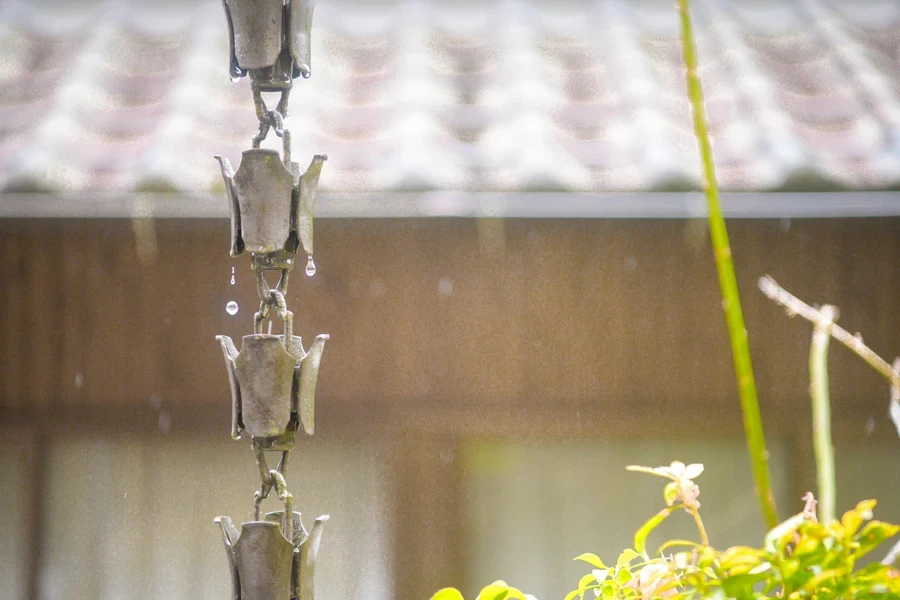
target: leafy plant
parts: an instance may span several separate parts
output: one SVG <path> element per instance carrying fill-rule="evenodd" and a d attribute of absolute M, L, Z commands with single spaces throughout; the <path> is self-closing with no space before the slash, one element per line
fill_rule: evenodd
<path fill-rule="evenodd" d="M 596 554 L 586 553 L 574 558 L 592 567 L 564 600 L 582 600 L 586 597 L 613 600 L 699 599 L 720 600 L 752 600 L 768 598 L 833 600 L 844 599 L 900 599 L 900 572 L 887 564 L 876 563 L 857 569 L 859 561 L 900 531 L 900 526 L 873 520 L 874 499 L 862 501 L 839 520 L 822 523 L 817 520 L 815 499 L 808 493 L 803 510 L 774 527 L 765 536 L 760 547 L 736 546 L 720 551 L 710 546 L 700 513 L 699 487 L 694 481 L 703 471 L 703 464 L 686 465 L 678 461 L 663 467 L 629 466 L 628 470 L 660 476 L 669 480 L 663 488 L 664 508 L 650 518 L 635 534 L 632 548 L 625 549 L 609 567 Z M 648 537 L 666 518 L 680 510 L 692 515 L 701 541 L 669 540 L 660 545 L 652 556 L 646 550 Z M 481 590 L 476 600 L 536 600 L 501 581 L 497 581 Z M 446 588 L 434 595 L 431 600 L 464 600 L 458 589 Z"/>
<path fill-rule="evenodd" d="M 511 587 L 502 580 L 498 580 L 482 589 L 475 600 L 536 600 L 533 596 L 523 593 L 517 589 Z M 436 593 L 431 600 L 464 600 L 462 594 L 454 588 L 444 588 Z"/>
<path fill-rule="evenodd" d="M 645 472 L 670 479 L 663 491 L 666 507 L 647 521 L 634 536 L 634 549 L 627 549 L 618 556 L 614 567 L 608 567 L 595 554 L 584 554 L 575 558 L 594 567 L 564 599 L 580 600 L 585 597 L 650 600 L 661 598 L 686 599 L 737 599 L 784 598 L 795 600 L 814 598 L 823 600 L 845 598 L 900 598 L 900 573 L 888 565 L 876 563 L 857 570 L 857 562 L 899 531 L 900 527 L 871 519 L 876 500 L 866 500 L 844 514 L 842 519 L 819 524 L 815 511 L 815 501 L 810 493 L 804 510 L 774 527 L 765 537 L 761 548 L 737 546 L 719 552 L 709 545 L 699 512 L 699 488 L 693 481 L 703 470 L 703 465 L 675 462 L 667 467 L 628 467 L 633 471 Z M 647 536 L 677 509 L 682 509 L 694 517 L 701 541 L 671 540 L 661 545 L 652 558 L 645 550 Z"/>

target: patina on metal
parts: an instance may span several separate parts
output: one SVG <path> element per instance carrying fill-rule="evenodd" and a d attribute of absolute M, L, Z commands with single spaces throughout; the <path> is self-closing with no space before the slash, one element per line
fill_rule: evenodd
<path fill-rule="evenodd" d="M 230 54 L 230 73 L 232 77 L 243 77 L 249 73 L 262 82 L 278 87 L 298 76 L 310 77 L 311 29 L 315 0 L 223 0 L 229 28 Z"/>
<path fill-rule="evenodd" d="M 317 185 L 326 155 L 315 155 L 306 171 L 301 174 L 298 163 L 284 163 L 275 150 L 254 148 L 243 151 L 240 167 L 235 171 L 227 158 L 217 156 L 221 169 L 231 212 L 231 255 L 237 257 L 246 250 L 259 256 L 273 268 L 293 257 L 301 245 L 308 256 L 313 254 L 312 215 Z"/>
<path fill-rule="evenodd" d="M 307 351 L 300 337 L 293 335 L 293 313 L 287 308 L 286 289 L 300 247 L 308 254 L 307 274 L 313 275 L 313 204 L 325 155 L 315 155 L 305 172 L 291 158 L 291 136 L 286 124 L 289 94 L 295 77 L 310 75 L 310 37 L 314 0 L 223 0 L 230 36 L 230 73 L 234 80 L 248 75 L 259 127 L 236 172 L 226 158 L 218 157 L 231 214 L 231 256 L 249 253 L 261 306 L 254 316 L 253 333 L 243 336 L 240 352 L 229 336 L 217 336 L 225 359 L 232 396 L 232 438 L 237 439 L 249 434 L 261 483 L 254 495 L 253 520 L 243 523 L 239 532 L 229 517 L 216 517 L 223 535 L 232 582 L 232 600 L 314 600 L 315 564 L 327 515 L 317 518 L 311 531 L 305 530 L 286 482 L 286 473 L 296 433 L 314 434 L 314 400 L 317 377 L 327 335 L 319 335 Z M 261 505 L 274 489 L 285 509 L 262 516 Z M 275 313 L 283 321 L 284 332 L 280 336 L 264 331 L 264 325 Z M 281 151 L 260 148 L 271 130 L 283 141 Z M 276 106 L 270 110 L 262 95 L 267 92 L 281 93 Z M 266 452 L 281 452 L 276 468 L 269 469 Z M 276 286 L 271 288 L 265 276 L 269 270 L 279 274 Z"/>
<path fill-rule="evenodd" d="M 233 586 L 232 600 L 276 600 L 284 598 L 313 598 L 315 565 L 323 528 L 329 517 L 325 516 L 317 518 L 310 533 L 302 524 L 300 512 L 293 512 L 291 536 L 284 536 L 284 511 L 266 513 L 264 521 L 251 521 L 243 523 L 239 532 L 229 517 L 219 517 L 215 520 L 221 528 Z"/>
<path fill-rule="evenodd" d="M 240 353 L 229 336 L 218 336 L 226 362 L 232 394 L 232 436 L 238 440 L 245 431 L 269 450 L 284 450 L 293 448 L 293 433 L 299 428 L 308 435 L 314 434 L 314 397 L 319 366 L 325 343 L 329 339 L 327 335 L 318 336 L 308 352 L 304 350 L 300 336 L 293 336 L 292 344 L 286 344 L 284 335 L 252 334 L 244 337 Z"/>
<path fill-rule="evenodd" d="M 279 524 L 266 521 L 251 521 L 243 523 L 239 534 L 228 517 L 220 517 L 215 520 L 221 525 L 232 578 L 234 600 L 285 600 L 293 597 L 291 586 L 293 563 L 293 545 L 284 536 Z"/>

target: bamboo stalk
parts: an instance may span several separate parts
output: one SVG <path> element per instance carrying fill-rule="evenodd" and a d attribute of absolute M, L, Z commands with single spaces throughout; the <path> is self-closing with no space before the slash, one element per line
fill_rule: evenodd
<path fill-rule="evenodd" d="M 831 338 L 830 328 L 837 316 L 837 310 L 832 306 L 825 305 L 820 311 L 821 318 L 815 322 L 809 358 L 810 386 L 812 405 L 813 442 L 816 464 L 818 491 L 819 521 L 826 524 L 831 523 L 835 517 L 835 475 L 834 452 L 831 433 L 831 416 L 828 369 L 828 352 Z"/>
<path fill-rule="evenodd" d="M 687 91 L 692 109 L 695 133 L 699 146 L 703 172 L 703 184 L 708 206 L 710 233 L 719 280 L 726 323 L 729 335 L 736 374 L 746 436 L 757 496 L 764 521 L 769 529 L 778 523 L 777 509 L 772 491 L 767 452 L 748 342 L 727 231 L 719 197 L 712 151 L 704 105 L 702 88 L 698 72 L 697 57 L 688 0 L 677 0 L 677 8 L 680 13 L 683 57 L 686 69 Z"/>

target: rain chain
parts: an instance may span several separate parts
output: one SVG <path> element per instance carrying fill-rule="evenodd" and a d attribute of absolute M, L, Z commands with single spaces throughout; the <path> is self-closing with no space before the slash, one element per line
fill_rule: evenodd
<path fill-rule="evenodd" d="M 259 128 L 249 149 L 244 151 L 237 172 L 226 158 L 218 157 L 231 212 L 231 257 L 249 253 L 261 306 L 254 316 L 253 333 L 243 337 L 240 352 L 228 336 L 217 336 L 225 357 L 232 396 L 232 439 L 250 435 L 261 483 L 254 496 L 254 520 L 242 523 L 240 532 L 228 516 L 214 519 L 221 527 L 231 574 L 233 600 L 314 600 L 314 567 L 326 516 L 317 518 L 311 531 L 305 530 L 286 481 L 286 471 L 296 432 L 314 434 L 314 396 L 318 370 L 327 335 L 319 335 L 307 352 L 293 330 L 293 313 L 288 309 L 285 297 L 289 276 L 301 246 L 307 256 L 307 275 L 314 275 L 313 248 L 313 202 L 325 155 L 315 155 L 305 173 L 291 159 L 291 139 L 287 124 L 289 94 L 295 77 L 310 77 L 310 34 L 314 0 L 223 0 L 230 36 L 230 74 L 233 81 L 249 75 Z M 262 515 L 261 504 L 274 490 L 284 509 Z M 276 317 L 283 322 L 283 336 L 263 332 L 263 324 Z M 282 152 L 259 147 L 271 131 L 282 141 Z M 266 452 L 280 452 L 280 459 L 273 470 L 267 464 Z M 281 94 L 274 108 L 268 109 L 263 94 Z M 277 286 L 270 288 L 264 273 L 278 272 Z"/>

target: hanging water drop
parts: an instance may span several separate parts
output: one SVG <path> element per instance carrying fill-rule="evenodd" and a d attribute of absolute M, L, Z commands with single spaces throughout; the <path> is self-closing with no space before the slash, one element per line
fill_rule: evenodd
<path fill-rule="evenodd" d="M 235 315 L 239 311 L 239 307 L 236 301 L 229 301 L 226 305 L 226 312 L 230 315 Z"/>
<path fill-rule="evenodd" d="M 232 83 L 237 83 L 240 79 L 240 77 L 236 76 L 233 76 L 229 78 Z"/>
<path fill-rule="evenodd" d="M 308 261 L 306 266 L 305 273 L 310 277 L 314 276 L 316 272 L 316 266 L 313 259 L 312 255 L 308 255 Z"/>
<path fill-rule="evenodd" d="M 232 269 L 230 283 L 231 285 L 235 285 L 235 269 L 233 266 Z"/>

